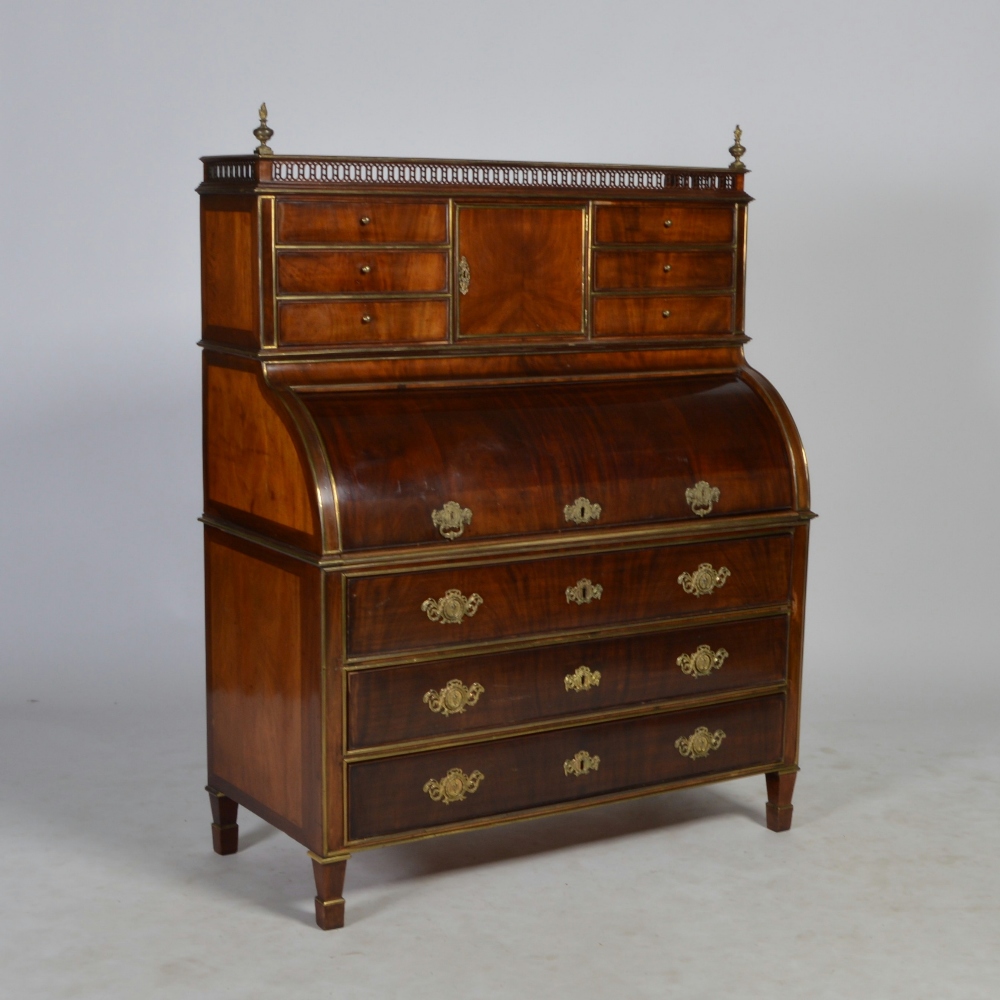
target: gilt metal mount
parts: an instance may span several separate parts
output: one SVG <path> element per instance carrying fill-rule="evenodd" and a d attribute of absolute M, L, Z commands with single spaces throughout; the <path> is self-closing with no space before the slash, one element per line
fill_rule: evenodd
<path fill-rule="evenodd" d="M 274 134 L 273 130 L 267 126 L 267 117 L 268 113 L 266 103 L 262 103 L 259 109 L 259 115 L 260 123 L 253 133 L 258 140 L 259 144 L 255 150 L 256 155 L 273 155 L 273 151 L 267 143 Z"/>

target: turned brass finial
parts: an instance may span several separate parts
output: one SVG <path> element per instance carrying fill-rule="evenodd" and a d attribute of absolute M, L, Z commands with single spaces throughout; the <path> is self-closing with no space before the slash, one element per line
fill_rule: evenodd
<path fill-rule="evenodd" d="M 259 140 L 259 144 L 255 151 L 256 155 L 273 155 L 273 151 L 267 144 L 268 140 L 272 137 L 274 133 L 272 129 L 267 126 L 267 108 L 266 103 L 262 103 L 259 110 L 260 125 L 253 132 L 254 136 Z"/>
<path fill-rule="evenodd" d="M 734 131 L 735 143 L 729 149 L 730 154 L 734 157 L 734 161 L 729 165 L 729 169 L 740 171 L 746 171 L 746 167 L 741 158 L 746 151 L 745 147 L 741 143 L 742 130 L 738 124 Z"/>

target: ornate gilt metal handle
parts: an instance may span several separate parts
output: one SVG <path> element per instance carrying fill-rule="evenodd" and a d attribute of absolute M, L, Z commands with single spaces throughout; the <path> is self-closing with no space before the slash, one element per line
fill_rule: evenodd
<path fill-rule="evenodd" d="M 471 273 L 467 259 L 464 255 L 460 257 L 458 268 L 458 285 L 459 291 L 463 296 L 468 294 L 470 285 Z"/>
<path fill-rule="evenodd" d="M 567 603 L 574 603 L 581 605 L 589 603 L 593 600 L 600 600 L 603 593 L 603 585 L 593 583 L 587 578 L 582 578 L 574 585 L 565 589 Z"/>
<path fill-rule="evenodd" d="M 566 521 L 578 524 L 585 524 L 600 518 L 602 511 L 601 504 L 593 503 L 584 497 L 579 497 L 570 504 L 564 506 L 564 516 Z"/>
<path fill-rule="evenodd" d="M 677 664 L 683 673 L 693 677 L 701 677 L 708 676 L 714 670 L 720 669 L 729 652 L 724 648 L 714 651 L 707 644 L 700 644 L 694 654 L 683 654 L 677 658 Z"/>
<path fill-rule="evenodd" d="M 426 599 L 421 606 L 421 610 L 426 613 L 429 620 L 446 624 L 460 624 L 465 616 L 472 617 L 483 603 L 481 596 L 474 593 L 467 598 L 457 589 L 449 589 L 441 599 Z"/>
<path fill-rule="evenodd" d="M 423 787 L 423 791 L 428 794 L 432 801 L 439 802 L 447 805 L 453 802 L 465 800 L 466 794 L 475 793 L 484 778 L 484 774 L 478 770 L 474 770 L 471 774 L 467 775 L 459 768 L 451 768 L 442 780 L 429 779 Z"/>
<path fill-rule="evenodd" d="M 693 759 L 707 757 L 710 751 L 719 749 L 726 734 L 720 728 L 711 734 L 707 728 L 702 726 L 697 728 L 691 736 L 678 738 L 674 744 L 681 755 Z"/>
<path fill-rule="evenodd" d="M 583 692 L 599 686 L 601 679 L 601 671 L 592 671 L 587 665 L 580 665 L 573 673 L 565 675 L 564 682 L 566 691 Z"/>
<path fill-rule="evenodd" d="M 716 571 L 710 563 L 706 562 L 700 564 L 694 574 L 682 573 L 678 578 L 678 582 L 686 593 L 699 597 L 711 594 L 714 589 L 722 587 L 731 575 L 731 571 L 727 567 L 723 566 Z"/>
<path fill-rule="evenodd" d="M 705 480 L 697 482 L 693 487 L 685 489 L 685 498 L 693 513 L 700 517 L 704 517 L 712 511 L 714 503 L 718 502 L 721 496 L 719 487 L 713 487 Z"/>
<path fill-rule="evenodd" d="M 473 706 L 478 702 L 479 696 L 485 692 L 485 688 L 476 681 L 468 688 L 458 679 L 451 679 L 445 687 L 437 691 L 432 689 L 423 695 L 423 703 L 427 704 L 432 712 L 439 713 L 446 717 L 450 715 L 464 713 L 466 707 Z"/>
<path fill-rule="evenodd" d="M 586 750 L 580 750 L 572 757 L 564 762 L 564 772 L 567 777 L 571 776 L 580 777 L 592 771 L 598 771 L 600 764 L 600 757 L 596 755 L 591 756 Z"/>
<path fill-rule="evenodd" d="M 471 524 L 473 514 L 469 508 L 464 508 L 458 503 L 454 501 L 447 501 L 440 510 L 434 510 L 431 515 L 432 522 L 439 530 L 441 535 L 449 540 L 455 540 L 463 534 L 464 527 Z"/>

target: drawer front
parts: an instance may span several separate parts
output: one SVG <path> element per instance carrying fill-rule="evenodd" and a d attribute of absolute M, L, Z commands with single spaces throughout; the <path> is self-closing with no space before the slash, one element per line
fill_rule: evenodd
<path fill-rule="evenodd" d="M 734 236 L 734 210 L 732 206 L 695 206 L 664 202 L 649 202 L 596 206 L 595 237 L 597 243 L 693 244 L 732 243 Z"/>
<path fill-rule="evenodd" d="M 448 255 L 441 252 L 378 251 L 302 251 L 279 253 L 277 270 L 279 294 L 311 294 L 398 292 L 445 292 L 448 286 Z"/>
<path fill-rule="evenodd" d="M 593 328 L 595 336 L 639 336 L 662 337 L 699 334 L 728 334 L 733 328 L 733 296 L 694 296 L 672 295 L 667 296 L 619 297 L 600 297 L 594 299 L 594 311 Z"/>
<path fill-rule="evenodd" d="M 784 616 L 663 632 L 655 634 L 529 649 L 511 653 L 450 659 L 431 663 L 351 672 L 348 681 L 348 739 L 351 749 L 398 743 L 413 739 L 443 737 L 675 697 L 687 697 L 782 682 L 786 675 L 788 619 Z"/>
<path fill-rule="evenodd" d="M 448 326 L 448 302 L 443 300 L 370 300 L 366 301 L 305 302 L 284 302 L 279 304 L 279 344 L 284 345 L 338 345 L 372 343 L 442 342 L 447 340 Z"/>
<path fill-rule="evenodd" d="M 277 206 L 277 242 L 282 243 L 342 243 L 346 244 L 397 243 L 429 244 L 446 243 L 448 238 L 446 203 L 425 204 L 363 200 L 351 201 L 289 200 L 279 199 Z"/>
<path fill-rule="evenodd" d="M 778 763 L 781 759 L 784 697 L 779 695 L 722 706 L 579 727 L 499 741 L 351 765 L 348 770 L 349 794 L 349 836 L 351 840 L 390 836 L 571 801 L 717 773 Z"/>
<path fill-rule="evenodd" d="M 730 288 L 733 284 L 734 260 L 732 252 L 690 251 L 680 252 L 632 251 L 600 251 L 595 254 L 594 271 L 594 288 L 601 290 L 649 289 L 681 289 Z"/>
<path fill-rule="evenodd" d="M 505 639 L 784 603 L 790 598 L 791 535 L 783 534 L 747 539 L 717 541 L 491 565 L 354 578 L 348 581 L 348 650 L 350 656 L 366 656 Z"/>

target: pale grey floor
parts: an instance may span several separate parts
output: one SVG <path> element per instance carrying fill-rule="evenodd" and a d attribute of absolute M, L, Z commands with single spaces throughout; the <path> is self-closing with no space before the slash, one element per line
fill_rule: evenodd
<path fill-rule="evenodd" d="M 764 828 L 762 777 L 482 832 L 359 854 L 348 864 L 346 929 L 325 934 L 313 927 L 311 870 L 302 848 L 243 811 L 241 854 L 219 859 L 210 850 L 200 707 L 166 704 L 139 712 L 123 704 L 82 710 L 44 700 L 5 706 L 0 726 L 3 783 L 0 804 L 0 993 L 5 998 L 419 998 L 762 997 L 975 999 L 1000 997 L 1000 891 L 998 782 L 1000 743 L 987 707 L 834 713 L 807 721 L 794 831 L 776 836 Z"/>

